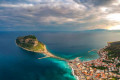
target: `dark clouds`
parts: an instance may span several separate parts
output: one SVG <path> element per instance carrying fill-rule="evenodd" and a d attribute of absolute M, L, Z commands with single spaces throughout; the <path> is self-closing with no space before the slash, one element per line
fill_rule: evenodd
<path fill-rule="evenodd" d="M 113 4 L 111 3 L 118 1 L 116 0 L 73 0 L 78 3 L 82 3 L 87 5 L 91 4 L 89 5 L 100 6 L 105 6 Z"/>

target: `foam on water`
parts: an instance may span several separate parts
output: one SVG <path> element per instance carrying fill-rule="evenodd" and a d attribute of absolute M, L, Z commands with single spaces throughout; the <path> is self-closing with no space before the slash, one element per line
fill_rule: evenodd
<path fill-rule="evenodd" d="M 64 77 L 68 77 L 72 80 L 76 80 L 75 76 L 72 75 L 72 71 L 67 62 L 63 61 L 57 59 L 49 58 L 51 60 L 55 63 L 61 68 L 66 71 L 68 72 L 64 74 Z"/>

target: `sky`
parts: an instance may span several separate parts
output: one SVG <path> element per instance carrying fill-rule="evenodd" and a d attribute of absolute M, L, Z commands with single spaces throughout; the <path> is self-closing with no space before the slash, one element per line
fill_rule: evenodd
<path fill-rule="evenodd" d="M 86 30 L 101 29 L 116 30 L 120 29 L 120 0 L 0 0 L 0 31 L 79 31 Z"/>

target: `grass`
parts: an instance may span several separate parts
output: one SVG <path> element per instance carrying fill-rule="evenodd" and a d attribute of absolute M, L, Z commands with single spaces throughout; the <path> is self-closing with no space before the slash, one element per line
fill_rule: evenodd
<path fill-rule="evenodd" d="M 40 42 L 38 42 L 38 45 L 34 47 L 30 48 L 30 50 L 36 51 L 40 50 L 44 51 L 44 44 Z"/>
<path fill-rule="evenodd" d="M 44 49 L 44 44 L 40 42 L 39 41 L 37 46 L 33 46 L 33 45 L 28 43 L 24 43 L 18 44 L 20 46 L 29 50 L 36 51 L 40 50 L 43 51 Z"/>
<path fill-rule="evenodd" d="M 40 43 L 34 35 L 27 35 L 29 36 L 19 37 L 16 39 L 17 46 L 18 44 L 19 46 L 32 51 L 44 51 L 44 45 L 41 41 Z M 38 42 L 39 43 L 35 46 L 33 46 L 35 45 L 29 42 L 25 43 L 24 41 L 22 42 L 20 42 L 21 39 L 25 40 L 28 39 L 32 39 L 34 41 L 38 41 Z"/>

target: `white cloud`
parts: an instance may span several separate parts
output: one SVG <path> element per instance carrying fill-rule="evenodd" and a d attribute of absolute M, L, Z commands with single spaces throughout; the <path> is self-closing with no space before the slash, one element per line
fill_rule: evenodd
<path fill-rule="evenodd" d="M 118 6 L 119 4 L 120 6 L 120 0 L 117 0 L 113 2 L 112 5 Z"/>
<path fill-rule="evenodd" d="M 16 8 L 22 8 L 33 7 L 35 5 L 31 4 L 28 4 L 23 3 L 19 4 L 0 4 L 0 7 L 6 7 L 11 8 L 9 7 Z"/>
<path fill-rule="evenodd" d="M 116 25 L 114 26 L 113 26 L 107 29 L 112 30 L 120 30 L 120 25 Z"/>
<path fill-rule="evenodd" d="M 114 13 L 112 14 L 108 14 L 106 17 L 106 19 L 114 21 L 118 21 L 119 23 L 120 19 L 120 13 Z"/>
<path fill-rule="evenodd" d="M 26 0 L 30 2 L 34 2 L 45 3 L 59 3 L 57 2 L 62 3 L 76 3 L 72 0 Z"/>
<path fill-rule="evenodd" d="M 78 21 L 75 19 L 70 18 L 60 17 L 49 16 L 47 17 L 42 17 L 40 18 L 40 22 L 42 22 L 49 23 L 54 22 L 58 24 L 69 23 Z"/>

